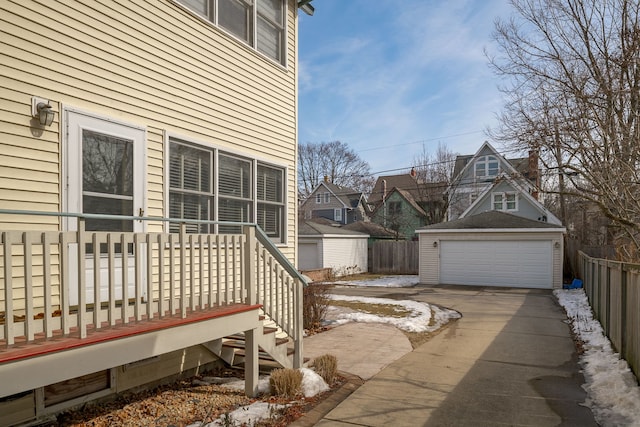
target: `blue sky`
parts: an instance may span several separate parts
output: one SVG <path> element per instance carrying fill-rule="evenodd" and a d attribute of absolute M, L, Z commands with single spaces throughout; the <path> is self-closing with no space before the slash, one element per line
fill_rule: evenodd
<path fill-rule="evenodd" d="M 507 18 L 511 11 L 506 0 L 314 0 L 315 14 L 309 17 L 300 11 L 299 30 L 299 137 L 300 143 L 341 141 L 345 143 L 370 164 L 373 175 L 402 173 L 402 167 L 408 171 L 424 147 L 432 154 L 440 141 L 452 151 L 462 154 L 473 154 L 488 137 L 485 133 L 487 126 L 494 126 L 502 103 L 497 87 L 500 81 L 489 68 L 483 50 L 495 48 L 490 38 L 496 17 Z"/>

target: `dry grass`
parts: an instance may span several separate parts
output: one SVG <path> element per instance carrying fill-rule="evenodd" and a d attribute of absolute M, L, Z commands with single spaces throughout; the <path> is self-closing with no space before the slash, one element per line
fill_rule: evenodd
<path fill-rule="evenodd" d="M 285 369 L 277 369 L 272 371 L 269 380 L 270 381 L 271 393 L 276 396 L 291 398 L 295 397 L 301 390 L 303 374 L 300 370 L 287 368 Z"/>
<path fill-rule="evenodd" d="M 413 312 L 394 304 L 378 304 L 366 303 L 358 301 L 332 300 L 331 299 L 330 304 L 336 306 L 347 308 L 353 310 L 386 317 L 391 317 L 402 318 L 406 317 Z"/>
<path fill-rule="evenodd" d="M 314 368 L 316 373 L 322 377 L 327 384 L 332 384 L 335 380 L 337 373 L 337 360 L 336 356 L 329 354 L 325 354 L 314 359 L 311 366 Z"/>

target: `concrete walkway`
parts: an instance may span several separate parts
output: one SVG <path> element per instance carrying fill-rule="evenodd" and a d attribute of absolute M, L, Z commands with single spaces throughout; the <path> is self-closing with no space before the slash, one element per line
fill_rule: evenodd
<path fill-rule="evenodd" d="M 469 287 L 418 287 L 411 288 L 337 288 L 334 293 L 401 299 L 410 299 L 437 304 L 457 310 L 464 316 L 414 351 L 398 350 L 395 357 L 387 357 L 380 365 L 381 370 L 322 418 L 316 425 L 321 427 L 342 426 L 597 426 L 590 411 L 582 405 L 586 395 L 580 385 L 585 381 L 579 371 L 575 349 L 563 311 L 550 291 Z M 324 337 L 320 333 L 315 344 L 340 359 L 359 360 L 355 353 L 362 359 L 376 360 L 374 354 L 389 354 L 386 337 L 390 336 L 386 326 L 368 324 L 365 328 L 379 328 L 381 337 L 371 345 L 346 329 Z M 343 339 L 349 339 L 351 346 L 337 345 Z M 349 367 L 339 366 L 348 372 Z"/>

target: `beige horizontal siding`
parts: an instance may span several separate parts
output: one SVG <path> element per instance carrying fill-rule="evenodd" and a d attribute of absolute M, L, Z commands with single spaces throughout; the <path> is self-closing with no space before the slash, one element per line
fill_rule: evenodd
<path fill-rule="evenodd" d="M 62 107 L 81 109 L 92 114 L 144 127 L 147 131 L 146 174 L 146 216 L 165 216 L 164 132 L 185 136 L 203 143 L 287 167 L 287 244 L 281 249 L 294 260 L 296 201 L 296 145 L 295 54 L 297 9 L 295 0 L 288 1 L 286 66 L 275 63 L 226 33 L 190 13 L 170 0 L 61 0 L 54 2 L 39 0 L 5 0 L 0 3 L 0 199 L 3 208 L 56 212 L 62 210 L 62 147 L 65 129 L 62 117 Z M 55 217 L 24 217 L 0 215 L 2 230 L 41 229 L 60 229 L 62 221 Z M 31 116 L 31 96 L 49 99 L 56 114 L 52 127 L 40 127 Z M 148 231 L 161 231 L 162 224 L 149 224 Z M 41 286 L 33 294 L 40 298 Z"/>

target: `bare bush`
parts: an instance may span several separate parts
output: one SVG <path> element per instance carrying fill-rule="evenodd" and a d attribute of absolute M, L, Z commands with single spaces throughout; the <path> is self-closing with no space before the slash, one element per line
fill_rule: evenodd
<path fill-rule="evenodd" d="M 283 369 L 277 369 L 272 371 L 270 377 L 270 382 L 271 392 L 273 395 L 290 398 L 295 397 L 301 390 L 303 375 L 301 371 L 296 369 L 290 369 L 287 368 Z"/>
<path fill-rule="evenodd" d="M 317 374 L 321 376 L 328 385 L 332 384 L 335 380 L 337 373 L 337 360 L 336 356 L 329 354 L 325 354 L 314 359 L 312 366 Z"/>
<path fill-rule="evenodd" d="M 325 319 L 330 299 L 328 297 L 333 285 L 324 283 L 314 284 L 312 283 L 304 288 L 303 303 L 303 327 L 308 330 L 319 328 Z"/>

